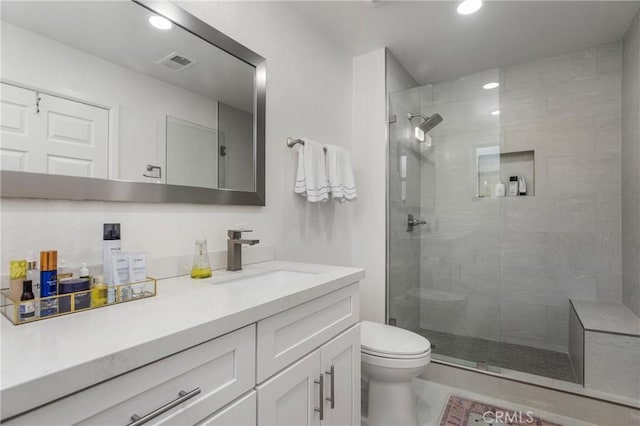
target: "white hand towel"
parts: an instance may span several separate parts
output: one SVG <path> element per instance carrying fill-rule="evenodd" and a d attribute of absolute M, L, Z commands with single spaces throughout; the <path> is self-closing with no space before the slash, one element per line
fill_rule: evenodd
<path fill-rule="evenodd" d="M 332 198 L 343 202 L 346 200 L 351 201 L 357 199 L 357 192 L 351 160 L 351 156 L 350 152 L 340 147 L 333 145 L 325 145 L 326 153 L 326 162 L 327 172 Z"/>
<path fill-rule="evenodd" d="M 329 189 L 327 181 L 324 152 L 322 146 L 318 143 L 303 137 L 304 145 L 299 147 L 298 152 L 298 167 L 294 191 L 306 198 L 308 202 L 328 201 L 328 197 Z"/>

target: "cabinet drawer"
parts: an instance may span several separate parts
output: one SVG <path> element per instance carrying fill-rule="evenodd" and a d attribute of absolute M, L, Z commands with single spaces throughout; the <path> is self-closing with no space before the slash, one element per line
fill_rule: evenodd
<path fill-rule="evenodd" d="M 358 321 L 359 311 L 358 284 L 351 285 L 267 318 L 258 322 L 257 352 L 258 384 L 324 343 Z"/>
<path fill-rule="evenodd" d="M 193 392 L 193 396 L 156 417 L 146 424 L 193 424 L 203 419 L 252 388 L 255 383 L 255 326 L 251 325 L 153 363 L 72 395 L 16 418 L 6 424 L 43 425 L 74 424 L 99 425 L 128 425 L 131 421 L 131 416 L 135 414 L 142 417 L 176 400 L 181 391 L 189 393 L 199 388 L 200 392 Z"/>
<path fill-rule="evenodd" d="M 256 426 L 257 422 L 257 404 L 256 391 L 253 391 L 237 400 L 205 420 L 198 424 L 198 426 Z"/>

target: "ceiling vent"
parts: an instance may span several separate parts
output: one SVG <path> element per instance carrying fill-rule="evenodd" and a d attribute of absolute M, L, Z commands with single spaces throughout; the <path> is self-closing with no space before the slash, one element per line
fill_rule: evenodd
<path fill-rule="evenodd" d="M 196 63 L 193 61 L 175 52 L 174 52 L 157 62 L 157 63 L 165 66 L 169 68 L 174 71 L 181 71 L 187 68 Z"/>

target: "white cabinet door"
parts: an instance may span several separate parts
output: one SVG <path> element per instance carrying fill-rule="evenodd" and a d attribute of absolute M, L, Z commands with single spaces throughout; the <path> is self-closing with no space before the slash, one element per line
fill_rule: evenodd
<path fill-rule="evenodd" d="M 320 425 L 319 413 L 314 409 L 319 408 L 320 391 L 318 381 L 320 376 L 320 351 L 317 350 L 275 376 L 258 387 L 258 425 L 263 426 L 301 426 Z"/>
<path fill-rule="evenodd" d="M 41 93 L 8 84 L 2 83 L 2 121 L 1 125 L 2 147 L 2 170 L 10 170 L 87 177 L 108 178 L 109 111 L 105 109 L 83 103 Z"/>
<path fill-rule="evenodd" d="M 324 408 L 324 419 L 321 425 L 332 426 L 360 425 L 360 419 L 360 325 L 358 324 L 321 347 L 321 363 L 324 374 L 325 395 Z"/>
<path fill-rule="evenodd" d="M 224 408 L 217 412 L 209 418 L 198 424 L 198 426 L 255 426 L 257 423 L 257 400 L 256 391 L 253 391 L 245 396 L 233 402 L 227 407 Z"/>

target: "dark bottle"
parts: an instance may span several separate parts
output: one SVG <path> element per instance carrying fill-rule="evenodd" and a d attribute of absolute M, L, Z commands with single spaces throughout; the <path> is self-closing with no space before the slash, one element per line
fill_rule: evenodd
<path fill-rule="evenodd" d="M 23 291 L 20 299 L 21 301 L 19 309 L 20 320 L 24 320 L 35 317 L 35 302 L 32 300 L 35 299 L 32 288 L 32 280 L 24 280 L 23 283 Z"/>

